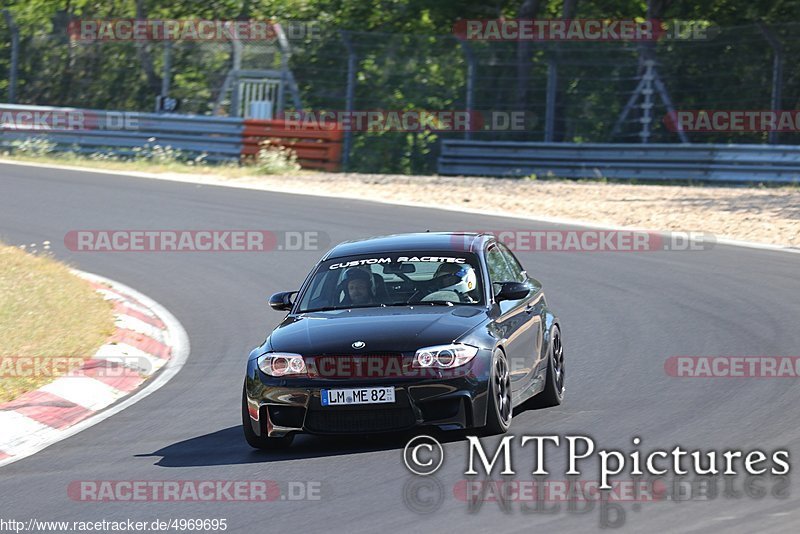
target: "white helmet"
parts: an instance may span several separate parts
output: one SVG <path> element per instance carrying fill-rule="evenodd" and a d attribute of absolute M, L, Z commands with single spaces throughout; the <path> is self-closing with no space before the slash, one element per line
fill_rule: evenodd
<path fill-rule="evenodd" d="M 444 271 L 446 277 L 444 281 L 449 285 L 438 289 L 440 291 L 454 291 L 461 295 L 467 294 L 477 288 L 477 276 L 475 271 L 469 264 L 443 264 L 438 271 Z"/>

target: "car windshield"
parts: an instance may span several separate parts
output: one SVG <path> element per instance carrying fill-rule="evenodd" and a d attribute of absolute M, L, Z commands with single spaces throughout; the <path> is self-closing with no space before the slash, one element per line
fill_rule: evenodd
<path fill-rule="evenodd" d="M 299 312 L 320 311 L 340 309 L 418 305 L 443 306 L 466 305 L 480 305 L 484 300 L 478 259 L 474 254 L 451 252 L 433 253 L 428 251 L 379 254 L 338 258 L 324 262 L 318 268 L 300 298 Z"/>

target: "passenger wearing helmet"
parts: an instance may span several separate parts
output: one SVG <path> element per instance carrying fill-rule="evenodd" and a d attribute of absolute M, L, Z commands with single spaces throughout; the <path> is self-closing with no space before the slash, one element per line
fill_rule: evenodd
<path fill-rule="evenodd" d="M 437 290 L 423 298 L 423 301 L 428 300 L 447 300 L 455 302 L 475 302 L 477 301 L 471 293 L 477 289 L 477 276 L 474 269 L 469 264 L 454 264 L 446 263 L 439 266 L 435 274 L 434 279 L 437 283 Z"/>
<path fill-rule="evenodd" d="M 367 271 L 357 268 L 351 268 L 346 273 L 343 281 L 345 292 L 345 296 L 344 303 L 356 305 L 365 305 L 377 303 L 374 292 L 372 287 L 373 283 L 372 275 Z"/>

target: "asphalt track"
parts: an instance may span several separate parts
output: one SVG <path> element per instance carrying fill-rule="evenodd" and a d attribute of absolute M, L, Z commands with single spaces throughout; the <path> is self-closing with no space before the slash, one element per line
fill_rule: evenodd
<path fill-rule="evenodd" d="M 435 476 L 443 490 L 441 499 L 427 487 L 417 492 L 420 501 L 440 503 L 434 513 L 418 514 L 404 499 L 404 487 L 419 480 L 407 473 L 402 460 L 403 439 L 329 439 L 301 437 L 287 453 L 261 453 L 250 450 L 241 437 L 239 403 L 246 355 L 282 317 L 267 308 L 265 297 L 275 291 L 296 288 L 322 252 L 224 253 L 75 253 L 64 248 L 63 235 L 73 229 L 237 229 L 314 230 L 327 232 L 333 242 L 371 235 L 426 230 L 557 228 L 531 221 L 372 203 L 0 164 L 0 239 L 12 244 L 52 242 L 55 257 L 136 288 L 166 306 L 184 325 L 193 348 L 186 365 L 171 382 L 144 400 L 92 428 L 0 470 L 0 518 L 80 521 L 227 518 L 230 531 L 463 531 L 528 532 L 542 528 L 582 532 L 600 527 L 603 517 L 598 506 L 583 515 L 566 509 L 532 513 L 514 505 L 509 512 L 490 502 L 472 514 L 453 494 L 453 485 L 464 478 L 468 446 L 459 437 L 446 441 L 444 466 Z M 643 438 L 642 451 L 679 445 L 687 449 L 789 449 L 795 462 L 800 452 L 800 387 L 796 379 L 684 379 L 665 376 L 664 360 L 673 355 L 800 355 L 800 259 L 799 255 L 718 245 L 706 251 L 629 253 L 519 253 L 524 265 L 545 284 L 548 300 L 561 316 L 567 359 L 567 398 L 560 408 L 520 412 L 511 423 L 513 435 L 589 435 L 600 448 L 630 449 L 633 435 Z M 785 498 L 720 495 L 713 499 L 625 504 L 624 531 L 798 531 L 800 491 L 791 481 Z M 66 494 L 70 482 L 86 480 L 260 480 L 321 482 L 319 501 L 232 502 L 77 502 Z M 514 447 L 519 479 L 532 480 L 533 451 Z M 561 450 L 552 452 L 551 478 L 562 481 Z M 769 490 L 775 483 L 769 476 L 758 483 Z M 597 472 L 586 472 L 581 478 L 597 479 Z"/>

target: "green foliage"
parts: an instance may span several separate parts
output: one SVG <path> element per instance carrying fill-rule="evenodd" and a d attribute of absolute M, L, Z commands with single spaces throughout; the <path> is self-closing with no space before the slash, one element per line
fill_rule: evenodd
<path fill-rule="evenodd" d="M 467 48 L 452 36 L 453 24 L 460 19 L 514 18 L 525 0 L 217 0 L 213 2 L 140 0 L 143 15 L 152 18 L 193 19 L 267 19 L 318 22 L 319 38 L 293 40 L 289 65 L 299 88 L 302 108 L 313 111 L 343 111 L 347 104 L 348 38 L 356 55 L 354 106 L 355 110 L 466 110 Z M 523 110 L 533 118 L 524 132 L 474 132 L 473 139 L 543 140 L 548 67 L 553 60 L 557 66 L 556 141 L 638 141 L 641 115 L 634 113 L 616 137 L 610 134 L 641 73 L 642 47 L 637 43 L 530 43 L 529 51 L 520 55 L 521 44 L 513 42 L 470 42 L 476 65 L 473 110 Z M 136 18 L 137 0 L 102 2 L 98 0 L 4 0 L 21 32 L 18 102 L 103 109 L 151 111 L 161 87 L 165 44 L 120 42 L 76 43 L 69 40 L 66 29 L 71 19 Z M 751 2 L 743 0 L 702 0 L 693 3 L 665 1 L 662 19 L 703 20 L 728 29 L 709 42 L 662 41 L 650 47 L 659 65 L 659 74 L 678 109 L 769 109 L 773 52 L 755 22 L 767 22 L 784 46 L 784 109 L 797 109 L 800 99 L 800 32 L 798 0 Z M 441 138 L 464 137 L 463 133 L 356 132 L 352 134 L 349 170 L 367 172 L 434 173 Z M 182 100 L 181 112 L 210 114 L 231 64 L 231 44 L 224 42 L 177 42 L 172 45 L 171 95 Z M 646 0 L 577 1 L 576 18 L 644 19 L 649 5 Z M 279 69 L 282 59 L 274 43 L 244 43 L 243 69 Z M 10 56 L 9 31 L 0 18 L 0 95 L 7 91 Z M 666 112 L 657 96 L 651 141 L 674 142 L 676 137 L 661 121 Z M 765 134 L 695 135 L 696 142 L 765 142 Z M 537 18 L 561 18 L 565 0 L 540 0 Z M 137 157 L 155 160 L 181 157 L 162 147 L 142 147 Z M 266 152 L 264 169 L 292 167 L 280 153 Z M 796 135 L 781 134 L 781 142 L 797 142 Z"/>
<path fill-rule="evenodd" d="M 255 167 L 260 173 L 267 174 L 290 174 L 300 170 L 300 166 L 297 162 L 297 157 L 295 152 L 288 148 L 273 144 L 267 141 L 262 143 L 255 160 Z"/>
<path fill-rule="evenodd" d="M 133 148 L 131 159 L 145 161 L 156 164 L 167 164 L 179 162 L 194 165 L 205 165 L 207 155 L 204 153 L 194 157 L 170 146 L 154 143 L 155 139 L 151 138 L 140 147 Z"/>
<path fill-rule="evenodd" d="M 56 148 L 56 143 L 44 138 L 38 137 L 31 137 L 21 140 L 15 140 L 10 143 L 11 148 L 11 152 L 28 156 L 43 156 L 52 153 Z"/>

